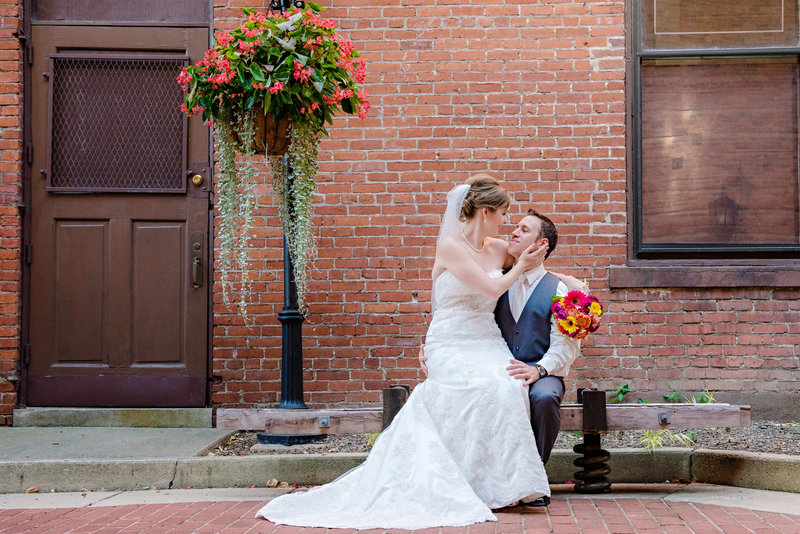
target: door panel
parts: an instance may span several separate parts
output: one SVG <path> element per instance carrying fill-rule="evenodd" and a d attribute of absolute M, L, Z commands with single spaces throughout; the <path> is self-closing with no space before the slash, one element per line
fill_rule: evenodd
<path fill-rule="evenodd" d="M 192 285 L 193 242 L 203 242 L 200 260 L 207 267 L 209 135 L 198 117 L 186 121 L 179 112 L 182 95 L 174 79 L 185 62 L 198 60 L 209 45 L 207 28 L 90 27 L 33 25 L 32 103 L 33 170 L 43 170 L 31 183 L 31 233 L 33 256 L 31 267 L 30 360 L 28 367 L 27 405 L 33 406 L 202 406 L 206 405 L 208 313 L 208 291 L 206 285 Z M 188 170 L 204 175 L 204 184 L 197 186 L 187 179 Z"/>
<path fill-rule="evenodd" d="M 103 327 L 103 318 L 106 307 L 107 279 L 104 269 L 108 255 L 107 245 L 108 223 L 101 221 L 55 221 L 55 260 L 54 264 L 55 288 L 53 301 L 55 306 L 54 320 L 54 352 L 58 364 L 75 363 L 105 363 Z"/>
<path fill-rule="evenodd" d="M 135 222 L 133 237 L 133 316 L 132 331 L 133 341 L 132 364 L 176 364 L 184 361 L 184 346 L 182 338 L 186 282 L 184 274 L 187 261 L 185 248 L 186 236 L 184 223 L 165 223 Z"/>

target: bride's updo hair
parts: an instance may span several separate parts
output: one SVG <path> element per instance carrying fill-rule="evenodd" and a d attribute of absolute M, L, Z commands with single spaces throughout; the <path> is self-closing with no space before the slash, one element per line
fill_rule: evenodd
<path fill-rule="evenodd" d="M 496 180 L 487 174 L 477 174 L 468 179 L 465 183 L 470 184 L 470 188 L 467 193 L 462 204 L 460 219 L 465 220 L 472 219 L 480 209 L 486 208 L 493 212 L 497 210 L 505 208 L 511 204 L 511 198 L 506 190 L 502 188 Z"/>

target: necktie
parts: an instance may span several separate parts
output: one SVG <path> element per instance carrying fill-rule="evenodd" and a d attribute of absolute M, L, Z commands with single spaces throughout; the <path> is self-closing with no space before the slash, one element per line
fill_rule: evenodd
<path fill-rule="evenodd" d="M 528 286 L 528 281 L 527 276 L 522 275 L 515 283 L 512 287 L 509 294 L 510 299 L 510 307 L 512 315 L 515 321 L 519 321 L 519 318 L 526 303 L 526 290 Z"/>

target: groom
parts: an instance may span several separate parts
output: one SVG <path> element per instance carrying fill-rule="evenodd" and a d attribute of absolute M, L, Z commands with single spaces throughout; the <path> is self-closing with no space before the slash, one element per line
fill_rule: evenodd
<path fill-rule="evenodd" d="M 542 263 L 522 275 L 498 301 L 495 312 L 495 318 L 514 358 L 507 368 L 511 376 L 523 380 L 528 385 L 531 410 L 531 421 L 540 457 L 545 464 L 548 460 L 560 428 L 561 419 L 560 406 L 565 390 L 563 378 L 568 374 L 571 365 L 579 352 L 581 342 L 560 333 L 551 316 L 550 308 L 553 295 L 564 296 L 567 292 L 567 286 L 555 275 L 546 271 Z M 558 234 L 555 226 L 549 218 L 532 208 L 518 223 L 509 240 L 508 253 L 515 258 L 534 242 L 538 245 L 547 244 L 546 260 L 556 247 Z M 527 504 L 534 506 L 548 506 L 550 497 L 541 497 Z"/>
<path fill-rule="evenodd" d="M 524 273 L 498 301 L 495 312 L 495 318 L 514 358 L 507 368 L 511 376 L 523 380 L 528 385 L 531 410 L 531 421 L 539 454 L 543 463 L 547 462 L 559 432 L 561 419 L 560 406 L 565 390 L 563 378 L 568 374 L 571 365 L 579 352 L 580 342 L 561 333 L 551 319 L 550 307 L 553 295 L 564 296 L 567 292 L 567 286 L 559 277 L 545 270 L 542 263 Z M 532 208 L 519 222 L 509 238 L 508 252 L 515 259 L 532 244 L 547 244 L 546 260 L 556 247 L 558 235 L 555 225 L 549 218 Z M 547 506 L 551 499 L 545 496 L 526 503 L 530 506 Z M 419 356 L 422 369 L 427 376 L 426 359 L 422 345 Z M 588 293 L 585 285 L 580 289 Z"/>

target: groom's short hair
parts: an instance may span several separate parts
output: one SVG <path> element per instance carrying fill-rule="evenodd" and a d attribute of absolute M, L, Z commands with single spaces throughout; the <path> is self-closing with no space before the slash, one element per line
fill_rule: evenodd
<path fill-rule="evenodd" d="M 547 259 L 551 253 L 556 248 L 558 237 L 558 233 L 555 224 L 548 217 L 532 208 L 528 210 L 527 215 L 534 216 L 540 219 L 541 223 L 541 228 L 540 233 L 537 239 L 543 238 L 543 237 L 548 239 L 548 250 L 544 258 Z"/>

